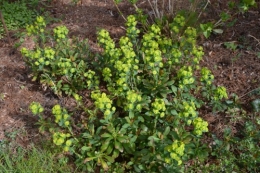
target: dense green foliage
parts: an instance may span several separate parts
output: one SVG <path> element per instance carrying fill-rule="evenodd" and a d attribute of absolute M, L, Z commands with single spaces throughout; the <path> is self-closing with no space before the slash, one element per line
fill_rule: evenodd
<path fill-rule="evenodd" d="M 32 8 L 28 8 L 28 5 L 32 6 L 30 7 L 35 7 L 36 4 L 37 6 L 38 1 L 32 0 L 26 0 L 11 2 L 11 3 L 5 0 L 1 0 L 0 3 L 0 8 L 3 14 L 4 20 L 8 30 L 16 30 L 20 28 L 24 28 L 27 25 L 33 22 L 38 13 L 37 14 L 36 10 L 32 10 Z M 0 38 L 2 38 L 4 33 L 4 30 L 2 22 L 0 22 Z"/>
<path fill-rule="evenodd" d="M 43 17 L 37 17 L 36 22 L 26 27 L 28 35 L 35 37 L 36 48 L 32 50 L 22 49 L 22 53 L 33 74 L 33 80 L 38 80 L 44 85 L 50 87 L 60 96 L 64 94 L 72 95 L 77 103 L 73 110 L 69 111 L 60 105 L 54 105 L 51 112 L 45 110 L 39 103 L 33 102 L 30 106 L 31 112 L 39 117 L 40 130 L 47 132 L 52 135 L 53 143 L 65 157 L 70 158 L 81 170 L 91 172 L 99 171 L 104 172 L 197 172 L 201 171 L 208 172 L 234 171 L 253 172 L 259 172 L 259 137 L 260 121 L 256 114 L 251 115 L 244 118 L 245 124 L 238 136 L 233 135 L 228 127 L 221 139 L 209 131 L 208 124 L 202 117 L 200 113 L 203 109 L 217 113 L 222 111 L 233 116 L 242 116 L 242 111 L 234 112 L 237 108 L 233 101 L 222 102 L 229 97 L 224 86 L 213 86 L 214 77 L 209 69 L 200 65 L 204 53 L 202 48 L 196 44 L 198 30 L 190 25 L 189 16 L 178 13 L 171 18 L 167 18 L 152 24 L 146 23 L 147 19 L 139 8 L 136 15 L 131 15 L 126 18 L 126 34 L 116 42 L 112 39 L 107 31 L 102 29 L 98 31 L 98 44 L 103 50 L 95 55 L 88 48 L 87 40 L 68 39 L 68 29 L 64 26 L 59 26 L 50 31 L 47 28 Z M 213 24 L 200 24 L 200 29 L 207 38 L 212 31 Z M 80 91 L 85 89 L 89 90 L 87 95 L 80 95 Z M 249 7 L 255 5 L 247 1 L 240 1 Z M 143 24 L 143 31 L 136 27 L 138 22 Z M 205 138 L 213 140 L 213 144 L 204 143 Z M 260 107 L 257 102 L 256 110 Z M 208 166 L 210 160 L 214 162 Z M 131 1 L 134 5 L 137 1 Z M 167 28 L 163 24 L 167 22 Z"/>
<path fill-rule="evenodd" d="M 74 40 L 70 40 L 67 38 L 68 30 L 65 26 L 59 26 L 53 29 L 53 32 L 50 34 L 45 30 L 46 24 L 43 17 L 37 17 L 36 22 L 32 25 L 28 25 L 26 28 L 29 35 L 34 35 L 36 40 L 37 48 L 34 50 L 28 50 L 25 48 L 21 49 L 22 54 L 29 58 L 24 59 L 31 68 L 34 78 L 33 80 L 39 79 L 41 83 L 50 87 L 54 90 L 55 93 L 61 95 L 62 90 L 69 95 L 83 89 L 92 87 L 88 80 L 92 76 L 94 76 L 93 72 L 89 70 L 88 63 L 91 59 L 90 54 L 86 40 L 80 41 L 76 39 Z M 54 47 L 46 46 L 47 44 L 46 40 L 55 42 Z"/>
<path fill-rule="evenodd" d="M 205 68 L 200 68 L 199 63 L 203 55 L 203 49 L 196 45 L 196 29 L 185 25 L 185 17 L 177 14 L 171 25 L 178 38 L 174 41 L 161 33 L 160 27 L 154 23 L 139 39 L 140 30 L 136 28 L 137 21 L 134 15 L 127 18 L 127 29 L 126 36 L 121 37 L 118 45 L 111 39 L 108 32 L 102 29 L 98 33 L 99 45 L 104 49 L 103 53 L 97 55 L 97 60 L 86 62 L 90 58 L 86 52 L 82 52 L 79 56 L 74 56 L 81 51 L 87 51 L 82 49 L 73 49 L 73 45 L 70 45 L 66 35 L 68 31 L 64 26 L 55 28 L 53 32 L 55 44 L 53 48 L 45 47 L 44 36 L 44 28 L 45 24 L 42 17 L 38 17 L 35 24 L 27 27 L 28 34 L 34 34 L 38 39 L 39 46 L 34 50 L 22 49 L 22 52 L 31 68 L 34 76 L 45 82 L 42 77 L 49 76 L 52 82 L 46 84 L 53 87 L 66 82 L 68 89 L 78 102 L 77 109 L 84 111 L 80 119 L 59 105 L 55 105 L 52 109 L 53 118 L 49 122 L 43 114 L 43 108 L 37 103 L 32 103 L 30 108 L 34 114 L 40 116 L 41 131 L 47 128 L 53 135 L 53 141 L 55 145 L 62 147 L 64 151 L 73 155 L 77 164 L 81 169 L 93 172 L 97 167 L 104 171 L 114 172 L 122 172 L 129 171 L 140 172 L 144 171 L 155 172 L 162 170 L 170 172 L 183 169 L 182 164 L 198 157 L 204 160 L 208 155 L 206 147 L 199 141 L 204 132 L 208 132 L 208 123 L 201 118 L 198 113 L 199 108 L 206 105 L 216 109 L 221 109 L 221 100 L 228 97 L 225 88 L 212 86 L 212 82 L 214 78 L 209 69 Z M 75 89 L 75 84 L 81 84 L 82 89 L 87 87 L 92 91 L 89 98 L 93 102 L 92 106 L 85 107 L 83 99 Z M 62 91 L 62 88 L 54 87 L 55 91 Z M 64 49 L 60 52 L 61 43 Z M 70 64 L 65 67 L 61 63 Z M 75 83 L 69 80 L 75 78 Z M 202 74 L 195 76 L 195 72 Z M 196 97 L 203 93 L 201 98 Z M 181 29 L 185 32 L 180 33 Z M 84 68 L 81 72 L 80 67 Z M 77 126 L 76 130 L 73 125 Z"/>

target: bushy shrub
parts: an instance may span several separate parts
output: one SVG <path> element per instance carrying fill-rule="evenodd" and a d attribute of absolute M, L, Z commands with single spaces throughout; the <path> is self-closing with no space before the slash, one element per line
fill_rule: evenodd
<path fill-rule="evenodd" d="M 121 37 L 119 43 L 115 43 L 107 31 L 102 29 L 98 31 L 98 43 L 103 48 L 103 52 L 97 55 L 95 61 L 82 64 L 82 70 L 79 64 L 85 61 L 75 56 L 76 52 L 79 57 L 85 57 L 82 47 L 76 49 L 66 41 L 67 37 L 61 33 L 67 33 L 66 27 L 58 27 L 55 32 L 60 34 L 53 48 L 37 49 L 31 51 L 23 49 L 22 51 L 32 69 L 35 76 L 51 76 L 53 81 L 59 81 L 63 84 L 63 76 L 74 81 L 82 89 L 89 87 L 91 93 L 89 97 L 79 95 L 75 89 L 72 93 L 78 104 L 76 109 L 82 111 L 80 117 L 74 112 L 69 112 L 58 104 L 52 108 L 53 119 L 48 125 L 49 131 L 53 136 L 53 141 L 56 146 L 63 148 L 64 152 L 72 156 L 79 167 L 90 172 L 97 170 L 104 172 L 176 172 L 183 170 L 185 162 L 197 158 L 204 159 L 208 156 L 207 147 L 201 141 L 202 135 L 208 131 L 208 123 L 199 116 L 199 110 L 202 106 L 213 107 L 221 110 L 221 100 L 227 97 L 226 88 L 213 86 L 214 77 L 208 68 L 200 67 L 199 63 L 203 55 L 203 48 L 196 45 L 197 32 L 195 28 L 182 25 L 186 17 L 177 15 L 170 25 L 177 39 L 173 40 L 162 34 L 160 26 L 153 24 L 147 32 L 140 34 L 140 30 L 136 26 L 137 22 L 135 16 L 129 15 L 126 24 L 127 28 L 125 36 Z M 46 118 L 42 107 L 37 103 L 33 103 L 30 107 L 33 113 L 40 116 L 41 129 L 44 129 Z M 70 60 L 69 65 L 63 68 L 58 64 Z M 75 60 L 71 61 L 71 56 L 60 56 L 63 55 L 72 55 L 64 52 L 71 52 Z M 92 100 L 92 105 L 85 105 L 85 100 Z M 75 88 L 74 83 L 69 81 L 69 88 Z M 62 88 L 55 87 L 55 92 Z M 178 32 L 183 29 L 183 33 Z"/>

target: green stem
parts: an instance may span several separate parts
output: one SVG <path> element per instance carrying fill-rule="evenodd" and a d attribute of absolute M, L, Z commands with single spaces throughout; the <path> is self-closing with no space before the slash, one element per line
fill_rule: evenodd
<path fill-rule="evenodd" d="M 158 120 L 158 118 L 159 114 L 158 116 L 156 115 L 154 126 L 153 131 L 154 134 L 156 132 L 156 128 Z"/>
<path fill-rule="evenodd" d="M 118 7 L 117 2 L 116 4 L 115 0 L 113 0 L 113 2 L 117 9 L 119 13 L 125 21 L 127 21 L 120 9 Z"/>

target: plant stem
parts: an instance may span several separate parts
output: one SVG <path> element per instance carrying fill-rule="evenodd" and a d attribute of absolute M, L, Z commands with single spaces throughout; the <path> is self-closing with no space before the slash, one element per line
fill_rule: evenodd
<path fill-rule="evenodd" d="M 113 0 L 113 2 L 115 5 L 118 11 L 124 20 L 127 21 L 120 9 L 118 7 L 117 3 Z"/>
<path fill-rule="evenodd" d="M 8 30 L 5 23 L 2 13 L 1 9 L 0 11 L 0 15 L 1 21 L 5 30 L 8 40 L 10 46 L 11 45 L 11 41 Z"/>
<path fill-rule="evenodd" d="M 211 3 L 210 0 L 207 0 L 207 3 L 206 4 L 201 11 L 198 17 L 199 19 L 201 15 L 204 10 L 205 10 L 209 3 Z"/>

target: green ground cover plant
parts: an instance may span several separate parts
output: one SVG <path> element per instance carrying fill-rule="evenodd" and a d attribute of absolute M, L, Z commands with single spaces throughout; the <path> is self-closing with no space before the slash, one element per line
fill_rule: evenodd
<path fill-rule="evenodd" d="M 2 12 L 6 26 L 8 30 L 16 30 L 20 28 L 25 28 L 26 25 L 32 23 L 35 19 L 38 13 L 33 8 L 37 6 L 38 2 L 38 0 L 28 0 L 30 1 L 23 0 L 19 1 L 11 2 L 5 0 L 1 0 L 0 3 L 0 8 Z M 4 29 L 2 22 L 0 22 L 0 39 L 3 38 L 5 32 Z"/>

